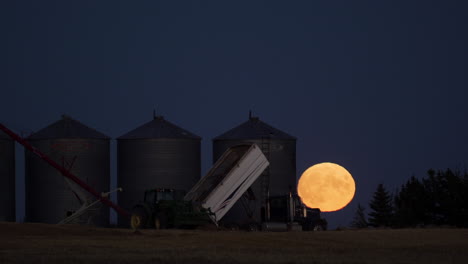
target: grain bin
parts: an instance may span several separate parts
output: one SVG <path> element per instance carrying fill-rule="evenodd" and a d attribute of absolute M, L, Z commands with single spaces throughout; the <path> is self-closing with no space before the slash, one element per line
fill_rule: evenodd
<path fill-rule="evenodd" d="M 0 221 L 15 221 L 16 217 L 15 216 L 16 211 L 15 210 L 15 144 L 13 140 L 7 135 L 4 132 L 0 131 Z"/>
<path fill-rule="evenodd" d="M 173 124 L 166 120 L 161 116 L 155 116 L 152 120 L 125 134 L 117 139 L 118 186 L 123 188 L 123 192 L 119 193 L 118 200 L 119 205 L 130 211 L 134 205 L 143 200 L 145 190 L 156 188 L 164 188 L 180 190 L 187 192 L 191 189 L 200 178 L 201 164 L 201 159 L 200 155 L 201 147 L 201 137 L 194 134 Z M 125 226 L 128 225 L 128 219 L 119 217 L 119 225 Z"/>
<path fill-rule="evenodd" d="M 110 187 L 110 138 L 103 134 L 67 116 L 63 116 L 62 119 L 33 134 L 27 138 L 30 143 L 59 164 L 68 169 L 76 176 L 96 190 L 102 192 L 107 192 Z M 88 194 L 64 177 L 55 169 L 32 153 L 27 150 L 25 159 L 26 167 L 25 178 L 26 212 L 25 217 L 27 222 L 38 222 L 56 224 L 80 208 L 84 199 L 92 198 Z M 109 207 L 101 204 L 93 208 L 76 220 L 76 223 L 106 226 L 109 222 Z M 83 194 L 88 196 L 83 199 Z"/>
<path fill-rule="evenodd" d="M 220 135 L 213 139 L 213 164 L 222 155 L 225 150 L 234 145 L 249 143 L 255 143 L 260 147 L 270 163 L 270 165 L 253 185 L 251 195 L 247 195 L 248 199 L 241 199 L 231 210 L 225 217 L 223 221 L 228 224 L 246 224 L 252 221 L 257 223 L 263 221 L 266 213 L 265 202 L 268 196 L 281 195 L 286 195 L 290 190 L 294 191 L 296 186 L 296 138 L 269 125 L 259 119 L 250 115 L 247 121 Z"/>

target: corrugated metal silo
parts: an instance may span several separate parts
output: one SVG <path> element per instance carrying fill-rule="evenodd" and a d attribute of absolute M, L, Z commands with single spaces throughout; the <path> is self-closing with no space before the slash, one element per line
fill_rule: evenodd
<path fill-rule="evenodd" d="M 15 216 L 16 211 L 15 210 L 15 144 L 13 140 L 7 135 L 0 131 L 0 221 L 15 221 L 16 217 Z"/>
<path fill-rule="evenodd" d="M 241 124 L 213 139 L 213 162 L 215 162 L 223 153 L 228 148 L 235 145 L 249 143 L 255 143 L 260 147 L 271 164 L 253 185 L 252 188 L 254 196 L 248 201 L 239 201 L 223 219 L 224 223 L 246 224 L 251 221 L 261 222 L 267 209 L 264 209 L 265 201 L 268 196 L 281 195 L 287 194 L 290 190 L 295 191 L 296 185 L 296 138 L 269 125 L 263 122 L 257 117 L 249 116 L 249 120 Z M 251 218 L 248 214 L 252 214 Z"/>
<path fill-rule="evenodd" d="M 35 133 L 28 138 L 29 142 L 56 162 L 68 169 L 76 176 L 99 192 L 108 192 L 110 187 L 110 138 L 103 134 L 67 116 L 63 116 L 62 119 Z M 80 208 L 83 197 L 80 193 L 89 195 L 63 176 L 55 169 L 32 153 L 26 151 L 25 193 L 26 197 L 26 221 L 56 224 Z M 90 210 L 78 219 L 77 223 L 105 226 L 109 224 L 109 207 L 100 204 L 98 208 Z"/>
<path fill-rule="evenodd" d="M 123 192 L 119 192 L 118 201 L 119 205 L 130 211 L 134 205 L 143 200 L 145 190 L 155 188 L 165 188 L 181 190 L 188 192 L 200 178 L 201 164 L 200 150 L 201 152 L 201 137 L 200 137 L 165 120 L 162 116 L 155 116 L 153 120 L 123 135 L 117 139 L 118 159 L 118 186 L 123 188 Z M 119 218 L 119 225 L 128 225 L 128 219 Z"/>

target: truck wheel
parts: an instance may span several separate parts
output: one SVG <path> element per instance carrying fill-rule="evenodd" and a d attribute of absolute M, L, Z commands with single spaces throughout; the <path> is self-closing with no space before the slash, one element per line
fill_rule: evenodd
<path fill-rule="evenodd" d="M 316 225 L 313 229 L 313 231 L 324 231 L 324 230 L 323 226 L 319 224 L 320 225 Z"/>
<path fill-rule="evenodd" d="M 260 230 L 258 225 L 255 223 L 250 223 L 248 226 L 248 231 L 251 232 L 256 232 Z"/>

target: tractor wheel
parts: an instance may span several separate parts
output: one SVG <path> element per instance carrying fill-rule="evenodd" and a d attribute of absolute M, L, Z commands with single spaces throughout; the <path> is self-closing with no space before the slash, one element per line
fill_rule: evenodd
<path fill-rule="evenodd" d="M 159 230 L 160 229 L 166 229 L 168 224 L 167 215 L 164 213 L 159 213 L 159 214 L 155 216 L 155 222 L 154 220 L 155 228 L 155 229 Z"/>
<path fill-rule="evenodd" d="M 157 229 L 158 231 L 161 227 L 160 221 L 159 217 L 155 217 L 155 221 L 154 222 L 156 231 Z"/>
<path fill-rule="evenodd" d="M 141 228 L 142 226 L 142 221 L 141 216 L 134 214 L 131 216 L 131 220 L 130 223 L 131 227 L 133 230 L 137 230 Z"/>
<path fill-rule="evenodd" d="M 147 220 L 147 215 L 143 207 L 137 207 L 132 210 L 132 213 L 130 221 L 130 225 L 132 229 L 137 230 L 143 228 L 145 228 Z"/>

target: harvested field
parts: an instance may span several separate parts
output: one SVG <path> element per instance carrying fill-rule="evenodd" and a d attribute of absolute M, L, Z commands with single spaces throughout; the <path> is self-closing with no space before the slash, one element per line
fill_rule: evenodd
<path fill-rule="evenodd" d="M 279 233 L 263 232 L 180 230 L 144 230 L 139 234 L 134 234 L 131 230 L 103 228 L 93 228 L 84 226 L 4 223 L 0 223 L 0 263 L 180 263 L 468 263 L 468 229 L 425 229 L 379 230 L 304 232 L 283 232 Z"/>

